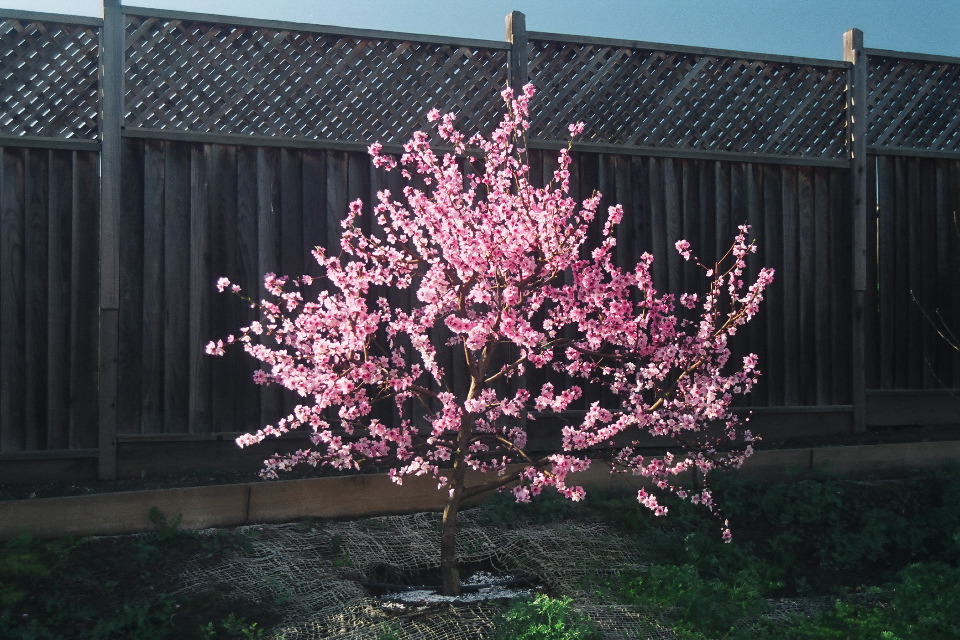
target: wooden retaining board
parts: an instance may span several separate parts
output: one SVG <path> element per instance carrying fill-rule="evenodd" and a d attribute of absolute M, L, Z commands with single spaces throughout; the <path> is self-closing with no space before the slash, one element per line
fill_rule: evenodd
<path fill-rule="evenodd" d="M 384 474 L 341 477 L 211 486 L 0 502 L 0 539 L 10 538 L 25 530 L 36 536 L 129 534 L 155 529 L 149 518 L 151 508 L 156 507 L 169 518 L 182 515 L 181 526 L 187 530 L 295 520 L 299 518 L 353 518 L 396 513 L 440 510 L 444 497 L 431 477 L 404 478 L 403 486 L 397 486 Z M 888 473 L 960 460 L 960 441 L 759 451 L 747 461 L 740 473 L 773 480 L 793 474 L 815 471 L 834 472 L 854 475 Z M 589 486 L 639 486 L 639 478 L 610 473 L 604 466 L 596 466 L 576 476 L 576 482 Z M 468 483 L 478 483 L 483 478 L 477 473 Z"/>

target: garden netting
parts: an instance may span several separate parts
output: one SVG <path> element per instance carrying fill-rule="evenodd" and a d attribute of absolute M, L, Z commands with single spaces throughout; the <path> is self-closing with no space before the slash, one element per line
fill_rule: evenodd
<path fill-rule="evenodd" d="M 439 560 L 439 513 L 420 513 L 341 521 L 311 521 L 243 527 L 236 530 L 248 542 L 240 552 L 201 558 L 177 569 L 178 594 L 200 593 L 214 585 L 253 601 L 280 603 L 283 620 L 270 628 L 266 637 L 287 640 L 376 640 L 383 638 L 442 640 L 492 637 L 497 614 L 505 609 L 502 601 L 434 602 L 402 605 L 364 585 L 374 582 L 391 582 L 436 568 Z M 669 612 L 606 602 L 590 587 L 619 571 L 639 570 L 645 565 L 644 549 L 603 524 L 576 520 L 508 527 L 491 525 L 480 508 L 460 513 L 459 554 L 464 566 L 481 566 L 496 574 L 525 577 L 532 581 L 531 591 L 571 596 L 576 610 L 593 621 L 607 639 L 669 639 L 677 637 L 669 630 Z M 797 613 L 811 613 L 832 606 L 829 599 L 775 601 L 766 615 L 776 617 Z M 217 531 L 208 529 L 199 535 L 213 535 Z"/>

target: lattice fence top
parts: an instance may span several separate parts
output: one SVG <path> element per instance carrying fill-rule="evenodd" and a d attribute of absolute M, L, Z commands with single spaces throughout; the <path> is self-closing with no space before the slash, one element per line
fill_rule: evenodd
<path fill-rule="evenodd" d="M 99 29 L 95 26 L 59 23 L 25 19 L 0 18 L 0 135 L 85 139 L 95 139 L 98 134 L 98 65 Z"/>
<path fill-rule="evenodd" d="M 127 131 L 151 130 L 362 143 L 402 144 L 413 130 L 425 128 L 425 113 L 432 108 L 457 112 L 465 131 L 487 130 L 500 116 L 499 92 L 509 82 L 509 46 L 504 44 L 236 20 L 236 24 L 215 23 L 210 16 L 170 14 L 142 15 L 132 11 L 123 15 L 126 24 L 124 122 Z M 567 141 L 567 124 L 581 119 L 587 124 L 583 142 L 638 149 L 750 154 L 761 156 L 833 161 L 846 159 L 845 64 L 575 37 L 530 32 L 528 52 L 529 79 L 539 88 L 532 134 L 540 141 Z M 98 74 L 100 29 L 94 21 L 16 12 L 0 22 L 0 136 L 93 140 L 98 138 Z M 873 148 L 960 153 L 960 61 L 868 49 L 869 120 L 868 143 Z"/>
<path fill-rule="evenodd" d="M 587 124 L 582 141 L 606 144 L 716 152 L 732 152 L 810 158 L 841 159 L 845 157 L 845 70 L 839 63 L 834 66 L 745 59 L 728 56 L 641 49 L 606 43 L 563 42 L 530 39 L 529 78 L 539 87 L 549 104 L 541 107 L 534 129 L 545 139 L 566 139 L 566 124 L 581 119 Z"/>
<path fill-rule="evenodd" d="M 265 27 L 217 24 L 185 20 L 127 15 L 125 120 L 127 127 L 358 142 L 403 143 L 413 130 L 425 128 L 425 113 L 434 107 L 459 112 L 466 130 L 487 126 L 501 107 L 497 94 L 507 83 L 507 50 L 492 48 L 327 34 Z"/>
<path fill-rule="evenodd" d="M 960 152 L 960 63 L 930 60 L 906 59 L 884 55 L 868 55 L 869 92 L 868 105 L 871 115 L 867 138 L 868 145 L 882 148 L 919 149 L 947 152 Z"/>

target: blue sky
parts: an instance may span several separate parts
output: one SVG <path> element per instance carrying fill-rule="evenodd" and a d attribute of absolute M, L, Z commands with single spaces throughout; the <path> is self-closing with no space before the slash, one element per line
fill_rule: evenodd
<path fill-rule="evenodd" d="M 128 5 L 348 27 L 495 40 L 504 40 L 504 16 L 513 9 L 526 13 L 528 30 L 605 37 L 838 60 L 842 58 L 842 33 L 853 26 L 864 31 L 866 47 L 960 57 L 960 0 L 318 0 L 134 0 Z M 102 12 L 101 0 L 0 0 L 0 13 L 6 9 L 99 16 Z"/>

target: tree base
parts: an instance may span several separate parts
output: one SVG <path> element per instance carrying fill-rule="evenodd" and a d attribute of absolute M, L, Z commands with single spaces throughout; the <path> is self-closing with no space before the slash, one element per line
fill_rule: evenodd
<path fill-rule="evenodd" d="M 442 596 L 442 582 L 440 569 L 436 567 L 419 571 L 405 572 L 389 565 L 378 565 L 371 570 L 367 579 L 358 581 L 370 594 L 388 602 L 412 605 L 447 602 L 472 602 L 490 600 L 507 600 L 530 595 L 535 585 L 529 578 L 502 574 L 488 563 L 468 563 L 461 566 L 461 594 L 457 596 Z"/>

